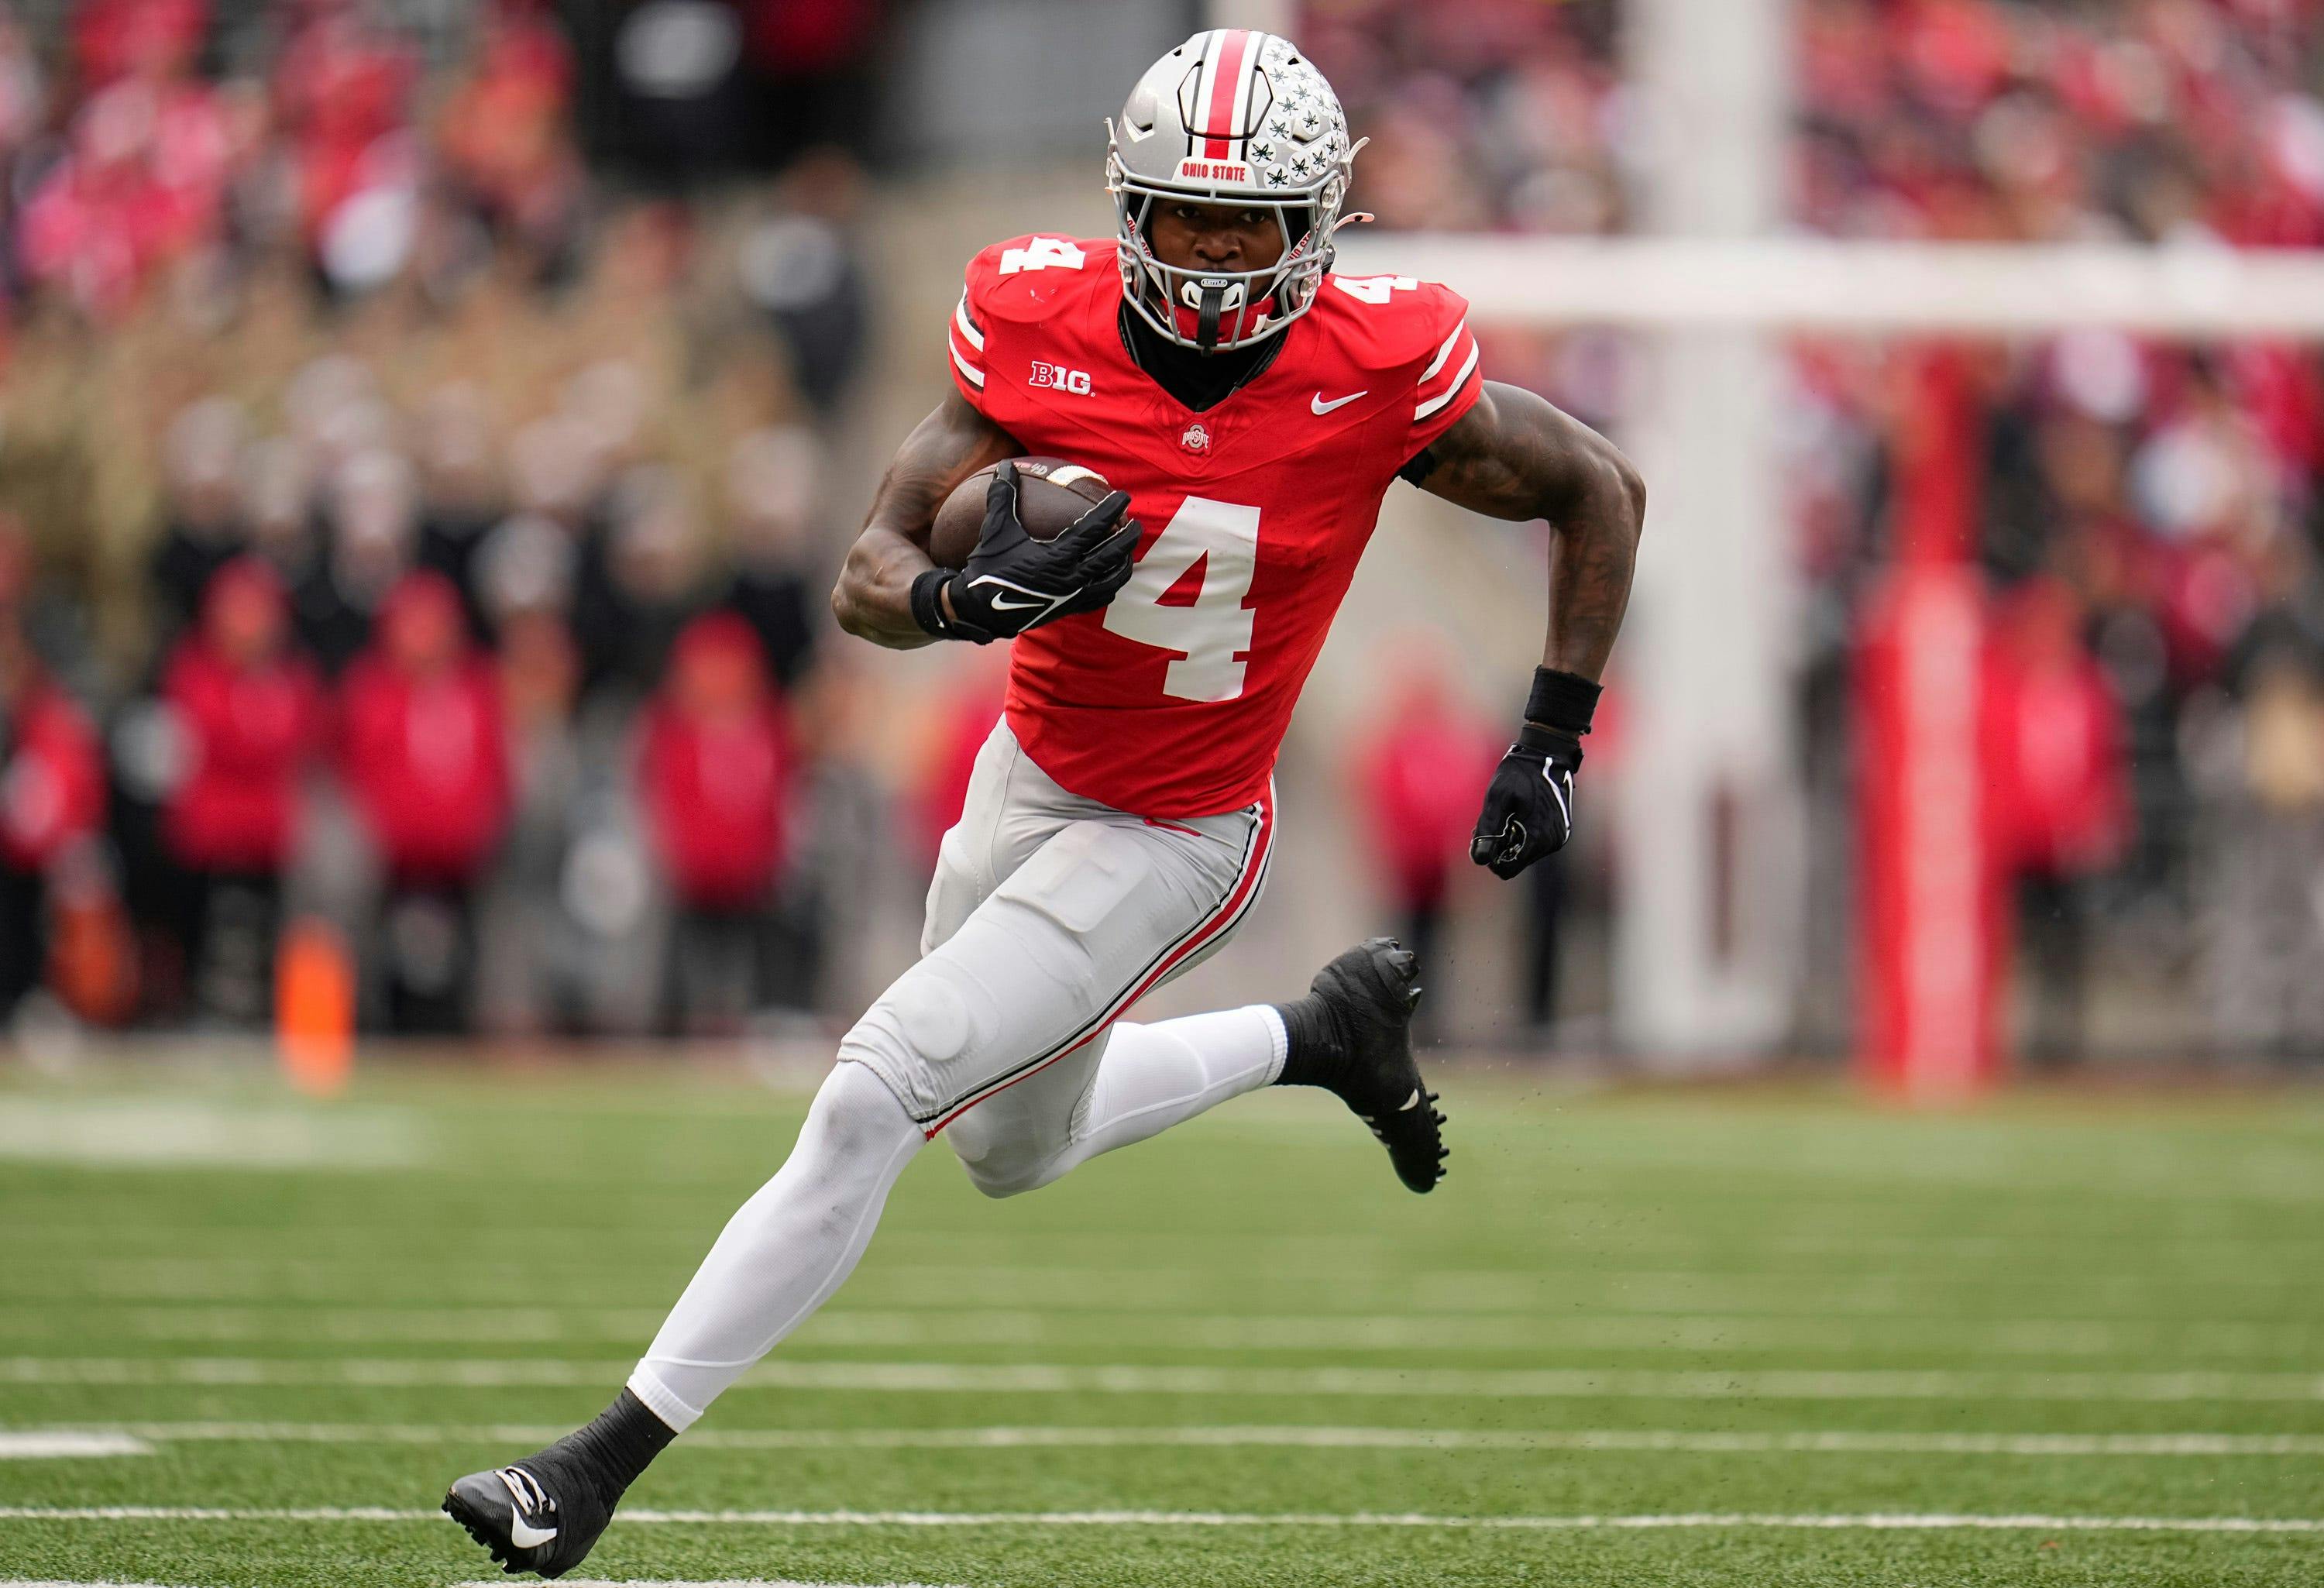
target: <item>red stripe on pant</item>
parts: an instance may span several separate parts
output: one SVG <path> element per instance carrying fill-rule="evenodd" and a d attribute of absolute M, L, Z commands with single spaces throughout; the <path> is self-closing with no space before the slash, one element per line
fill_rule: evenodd
<path fill-rule="evenodd" d="M 1273 792 L 1271 789 L 1259 803 L 1259 829 L 1248 863 L 1225 902 L 1105 1013 L 1090 1031 L 1019 1076 L 962 1103 L 925 1131 L 926 1139 L 933 1140 L 951 1122 L 984 1101 L 1037 1074 L 1094 1039 L 1174 968 L 1207 943 L 1239 915 L 1250 898 L 1271 850 L 1273 822 Z"/>

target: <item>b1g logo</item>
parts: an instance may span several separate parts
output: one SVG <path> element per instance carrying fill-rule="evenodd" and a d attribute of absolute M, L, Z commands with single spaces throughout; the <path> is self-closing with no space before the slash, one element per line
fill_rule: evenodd
<path fill-rule="evenodd" d="M 1090 395 L 1093 391 L 1092 378 L 1088 372 L 1034 360 L 1030 366 L 1029 384 L 1033 387 L 1056 389 L 1077 395 Z"/>

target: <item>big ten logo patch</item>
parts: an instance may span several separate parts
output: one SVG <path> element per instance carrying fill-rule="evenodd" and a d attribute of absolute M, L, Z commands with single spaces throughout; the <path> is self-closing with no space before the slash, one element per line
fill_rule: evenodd
<path fill-rule="evenodd" d="M 1092 377 L 1088 372 L 1036 360 L 1030 364 L 1029 383 L 1032 387 L 1056 389 L 1077 395 L 1090 395 L 1093 390 Z"/>

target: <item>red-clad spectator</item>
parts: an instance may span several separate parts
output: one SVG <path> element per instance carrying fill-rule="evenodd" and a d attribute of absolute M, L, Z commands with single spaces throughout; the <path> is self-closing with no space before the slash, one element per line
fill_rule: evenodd
<path fill-rule="evenodd" d="M 93 92 L 124 78 L 135 77 L 159 80 L 183 76 L 193 64 L 209 22 L 209 0 L 78 0 L 70 22 L 71 50 L 82 92 Z"/>
<path fill-rule="evenodd" d="M 731 1028 L 746 1012 L 759 983 L 758 944 L 786 856 L 786 816 L 793 770 L 780 706 L 766 677 L 763 653 L 754 632 L 740 616 L 720 611 L 697 618 L 683 631 L 674 648 L 669 679 L 648 709 L 638 771 L 651 841 L 677 904 L 669 981 L 676 1024 L 686 1031 Z"/>
<path fill-rule="evenodd" d="M 0 1017 L 41 983 L 47 963 L 47 916 L 51 877 L 94 837 L 106 816 L 104 766 L 96 734 L 81 710 L 50 679 L 11 614 L 0 625 Z"/>
<path fill-rule="evenodd" d="M 2043 576 L 2021 586 L 2006 606 L 1991 672 L 1988 707 L 1996 797 L 1992 808 L 2000 855 L 2015 882 L 2020 919 L 2040 991 L 2029 1054 L 2038 1062 L 2068 1062 L 2080 1052 L 2089 914 L 2088 882 L 2119 860 L 2128 842 L 2131 808 L 2124 714 L 2109 679 L 2083 642 L 2084 605 L 2075 591 L 2061 580 Z"/>
<path fill-rule="evenodd" d="M 18 246 L 28 276 L 65 291 L 82 309 L 102 317 L 124 312 L 158 266 L 190 249 L 215 227 L 226 164 L 226 140 L 208 90 L 123 82 L 95 97 L 75 120 L 71 149 L 38 186 L 24 208 Z"/>
<path fill-rule="evenodd" d="M 161 688 L 184 744 L 184 771 L 162 808 L 162 833 L 171 855 L 194 882 L 197 892 L 188 956 L 200 1003 L 210 1013 L 246 1023 L 263 1017 L 279 913 L 281 882 L 297 842 L 302 775 L 319 743 L 324 716 L 323 689 L 310 665 L 290 650 L 287 594 L 272 566 L 247 555 L 224 566 L 206 588 L 198 626 L 171 657 Z"/>
<path fill-rule="evenodd" d="M 417 181 L 418 152 L 408 135 L 418 62 L 412 51 L 389 34 L 369 25 L 357 7 L 319 5 L 297 30 L 277 60 L 272 88 L 276 120 L 290 145 L 300 230 L 330 279 L 350 285 L 373 285 L 399 266 L 409 246 L 405 197 Z"/>
<path fill-rule="evenodd" d="M 1354 772 L 1372 856 L 1387 880 L 1401 937 L 1425 965 L 1442 963 L 1438 952 L 1452 867 L 1465 865 L 1480 789 L 1488 781 L 1504 745 L 1459 699 L 1443 643 L 1416 636 L 1395 647 L 1384 672 L 1390 680 L 1382 710 L 1357 752 Z"/>
<path fill-rule="evenodd" d="M 169 664 L 162 688 L 185 738 L 186 773 L 164 806 L 164 831 L 180 863 L 197 872 L 276 876 L 289 861 L 296 839 L 300 774 L 318 741 L 324 716 L 321 686 L 309 664 L 288 650 L 288 599 L 278 574 L 255 557 L 243 557 L 221 569 L 206 590 L 199 628 L 180 645 Z"/>
<path fill-rule="evenodd" d="M 763 676 L 763 656 L 755 634 L 742 619 L 719 612 L 696 619 L 684 631 L 674 651 L 669 680 L 649 708 L 640 773 L 657 852 L 678 898 L 689 906 L 722 909 L 750 909 L 762 903 L 784 858 L 784 804 L 790 765 L 780 708 Z"/>
<path fill-rule="evenodd" d="M 441 575 L 424 570 L 406 576 L 387 598 L 377 642 L 351 666 L 343 685 L 344 755 L 350 787 L 391 878 L 402 883 L 460 885 L 473 880 L 491 856 L 506 817 L 510 784 L 497 682 L 488 660 L 472 651 L 458 593 Z"/>
<path fill-rule="evenodd" d="M 569 46 L 551 18 L 504 5 L 494 7 L 483 24 L 481 47 L 468 79 L 450 96 L 440 115 L 439 139 L 444 162 L 495 214 L 516 217 L 537 200 L 530 189 L 565 178 L 570 157 L 564 133 L 575 72 Z"/>
<path fill-rule="evenodd" d="M 489 660 L 472 651 L 465 614 L 456 588 L 440 574 L 425 570 L 406 576 L 387 598 L 375 642 L 347 670 L 340 693 L 345 775 L 360 818 L 376 847 L 387 886 L 384 942 L 390 1020 L 401 1029 L 457 1029 L 464 1024 L 470 956 L 469 891 L 493 856 L 511 807 L 511 777 L 497 679 Z"/>

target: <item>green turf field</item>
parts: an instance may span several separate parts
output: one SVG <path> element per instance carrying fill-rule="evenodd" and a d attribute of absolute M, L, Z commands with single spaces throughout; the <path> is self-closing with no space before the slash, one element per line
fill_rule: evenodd
<path fill-rule="evenodd" d="M 856 1584 L 2324 1583 L 2324 1098 L 2042 1100 L 1952 1121 L 1899 1118 L 1795 1093 L 1572 1096 L 1456 1075 L 1446 1087 L 1454 1176 L 1431 1198 L 1404 1193 L 1363 1131 L 1318 1094 L 1257 1096 L 1012 1203 L 978 1197 L 940 1146 L 908 1171 L 866 1263 L 836 1301 L 648 1474 L 585 1570 L 612 1582 L 760 1579 Z M 519 1454 L 601 1407 L 730 1209 L 780 1161 L 800 1105 L 737 1079 L 380 1077 L 329 1109 L 234 1082 L 180 1088 L 0 1084 L 0 1581 L 366 1588 L 481 1580 L 486 1563 L 435 1507 L 449 1477 Z"/>

